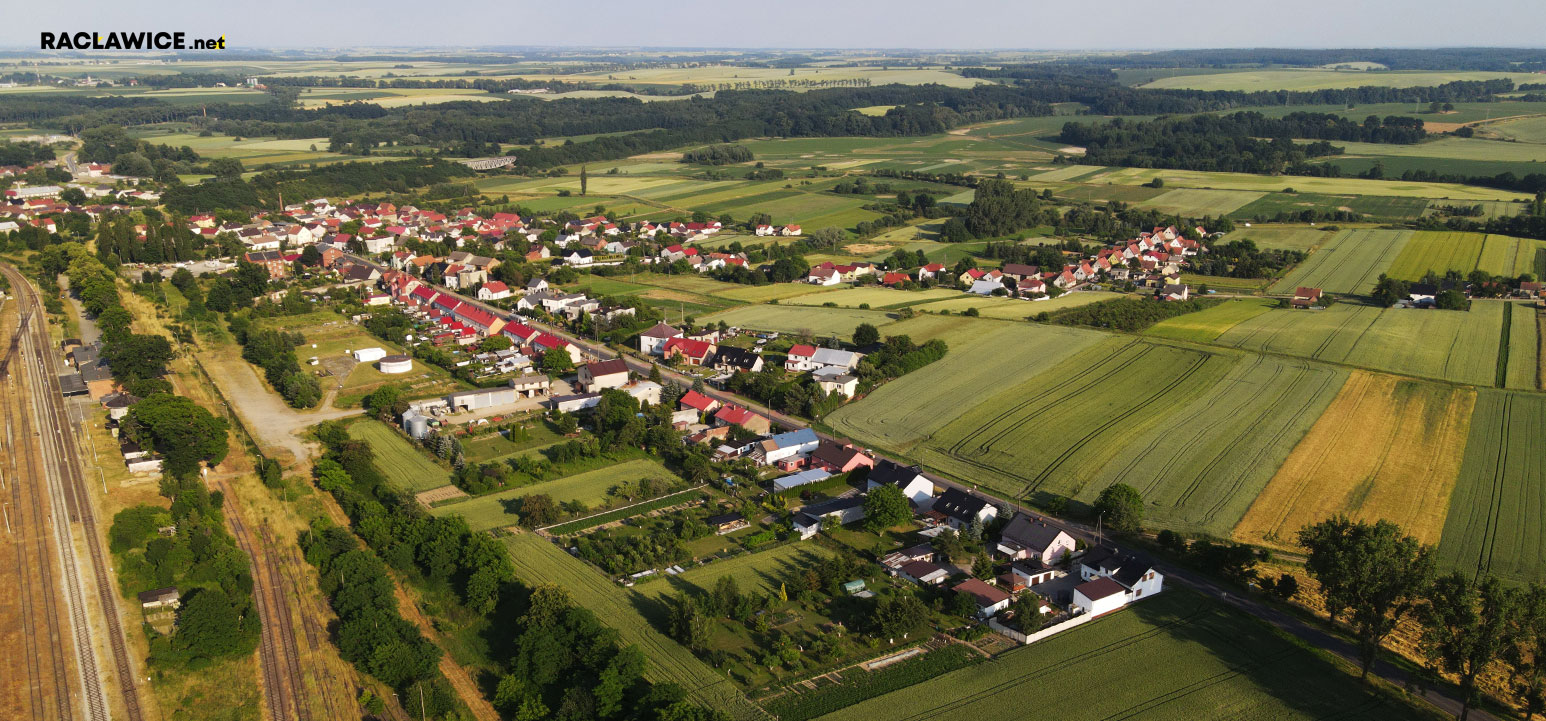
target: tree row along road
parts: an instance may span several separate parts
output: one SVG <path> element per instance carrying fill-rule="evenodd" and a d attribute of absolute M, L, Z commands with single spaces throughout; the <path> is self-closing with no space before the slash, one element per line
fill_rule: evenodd
<path fill-rule="evenodd" d="M 1179 568 L 1161 565 L 1168 579 L 1257 617 L 1281 631 L 1356 665 L 1360 664 L 1358 649 L 1354 644 L 1290 614 L 1228 589 L 1202 575 Z M 1097 537 L 1095 530 L 1086 525 L 1054 518 L 1010 500 L 984 493 L 975 488 L 926 470 L 922 474 L 937 486 L 960 490 L 1005 509 L 1043 519 L 1048 523 L 1091 545 L 1100 541 L 1107 547 L 1120 548 L 1107 537 Z M 622 358 L 632 372 L 647 376 L 654 364 L 627 353 L 618 353 L 603 345 L 578 338 L 564 330 L 529 318 L 523 318 L 522 322 L 550 333 L 579 347 L 583 352 L 600 359 Z M 722 402 L 738 404 L 765 415 L 786 429 L 809 428 L 808 423 L 734 394 L 705 387 L 704 394 Z M 1406 687 L 1410 679 L 1407 671 L 1381 659 L 1370 672 L 1399 687 Z M 1429 690 L 1422 696 L 1432 705 L 1451 714 L 1458 714 L 1461 708 L 1460 700 L 1440 690 Z M 431 284 L 437 292 L 459 299 L 503 318 L 509 315 L 508 311 Z M 662 378 L 685 388 L 691 388 L 695 379 L 662 366 Z M 1495 721 L 1495 716 L 1472 706 L 1469 717 L 1483 721 Z M 841 443 L 852 441 L 817 430 L 818 437 Z M 385 267 L 361 257 L 349 257 L 385 272 Z M 882 453 L 871 451 L 875 458 L 891 460 L 907 466 L 910 462 L 887 457 Z"/>
<path fill-rule="evenodd" d="M 110 573 L 81 464 L 81 454 L 73 424 L 69 422 L 58 380 L 55 356 L 39 296 L 24 276 L 9 266 L 0 267 L 10 282 L 23 315 L 33 316 L 25 329 L 19 329 L 21 362 L 10 367 L 14 374 L 20 365 L 25 378 L 43 466 L 42 476 L 24 480 L 47 483 L 55 521 L 66 515 L 81 526 L 97 597 L 98 606 L 126 718 L 130 721 L 143 721 L 137 688 L 138 677 L 130 660 L 114 580 Z M 106 721 L 111 715 L 93 642 L 86 593 L 70 528 L 61 522 L 52 524 L 63 578 L 64 595 L 75 637 L 75 645 L 85 716 L 92 721 Z"/>

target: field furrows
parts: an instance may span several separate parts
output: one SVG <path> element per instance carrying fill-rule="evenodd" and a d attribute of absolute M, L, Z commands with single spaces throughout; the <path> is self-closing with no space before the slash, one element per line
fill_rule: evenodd
<path fill-rule="evenodd" d="M 1546 395 L 1497 390 L 1479 391 L 1464 459 L 1439 548 L 1440 563 L 1448 568 L 1492 574 L 1519 581 L 1537 581 L 1546 565 L 1546 532 L 1539 522 L 1546 513 L 1546 458 L 1539 450 L 1539 440 L 1546 432 Z"/>

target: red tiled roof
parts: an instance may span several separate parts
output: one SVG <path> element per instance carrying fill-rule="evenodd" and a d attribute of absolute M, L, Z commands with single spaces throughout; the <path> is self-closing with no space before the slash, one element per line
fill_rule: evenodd
<path fill-rule="evenodd" d="M 813 356 L 816 350 L 813 345 L 798 344 L 791 347 L 788 352 L 788 357 L 801 357 L 808 358 Z"/>

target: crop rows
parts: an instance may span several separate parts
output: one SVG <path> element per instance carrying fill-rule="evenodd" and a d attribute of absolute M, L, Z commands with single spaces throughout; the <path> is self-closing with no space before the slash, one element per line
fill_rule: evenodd
<path fill-rule="evenodd" d="M 1539 439 L 1546 435 L 1546 396 L 1485 389 L 1478 394 L 1464 458 L 1439 547 L 1439 559 L 1444 566 L 1468 572 L 1483 572 L 1521 581 L 1536 581 L 1546 569 L 1546 534 L 1539 519 L 1546 515 L 1546 455 L 1540 452 Z"/>
<path fill-rule="evenodd" d="M 432 462 L 419 450 L 392 428 L 379 421 L 369 419 L 357 421 L 349 426 L 349 435 L 368 444 L 388 481 L 407 492 L 416 493 L 444 486 L 450 482 L 449 472 Z"/>
<path fill-rule="evenodd" d="M 1412 234 L 1408 231 L 1362 229 L 1346 231 L 1325 243 L 1304 262 L 1292 270 L 1282 279 L 1271 287 L 1272 292 L 1291 292 L 1298 286 L 1317 287 L 1331 293 L 1368 293 L 1372 291 L 1379 275 L 1387 270 L 1400 253 Z"/>

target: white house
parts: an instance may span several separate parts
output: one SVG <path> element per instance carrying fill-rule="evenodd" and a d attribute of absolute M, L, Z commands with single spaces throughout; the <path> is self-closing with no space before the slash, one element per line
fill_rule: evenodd
<path fill-rule="evenodd" d="M 1003 528 L 996 550 L 1011 560 L 1034 560 L 1045 566 L 1050 566 L 1058 562 L 1065 553 L 1072 554 L 1076 549 L 1075 539 L 1065 531 L 1042 520 L 1021 514 L 1015 517 Z"/>
<path fill-rule="evenodd" d="M 625 361 L 621 359 L 604 360 L 585 364 L 579 368 L 577 380 L 585 392 L 591 393 L 610 388 L 620 388 L 627 384 L 629 371 Z"/>
<path fill-rule="evenodd" d="M 978 615 L 983 618 L 987 618 L 1008 607 L 1012 599 L 1011 595 L 1002 590 L 990 585 L 979 579 L 972 578 L 955 586 L 953 590 L 970 594 L 976 602 L 978 609 Z"/>
<path fill-rule="evenodd" d="M 491 281 L 486 283 L 478 290 L 478 299 L 485 301 L 502 299 L 510 297 L 512 293 L 508 286 L 504 282 L 498 281 Z"/>
<path fill-rule="evenodd" d="M 902 466 L 886 458 L 877 462 L 869 472 L 867 478 L 867 492 L 883 485 L 891 485 L 899 488 L 906 497 L 922 511 L 930 510 L 934 502 L 934 485 L 922 474 L 920 466 Z"/>
<path fill-rule="evenodd" d="M 666 342 L 674 338 L 683 338 L 683 333 L 679 330 L 662 322 L 641 333 L 639 339 L 639 346 L 640 352 L 649 355 L 660 355 Z"/>
<path fill-rule="evenodd" d="M 1163 575 L 1157 571 L 1149 560 L 1141 556 L 1123 553 L 1104 547 L 1099 547 L 1089 552 L 1079 560 L 1079 574 L 1085 582 L 1074 589 L 1074 608 L 1077 613 L 1091 613 L 1099 615 L 1161 592 L 1163 588 Z"/>

